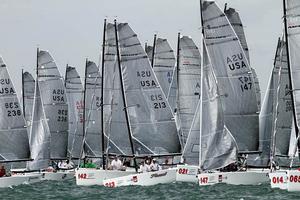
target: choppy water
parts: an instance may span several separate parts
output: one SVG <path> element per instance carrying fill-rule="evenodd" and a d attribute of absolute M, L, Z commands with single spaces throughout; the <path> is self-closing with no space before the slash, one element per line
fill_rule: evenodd
<path fill-rule="evenodd" d="M 89 199 L 118 199 L 137 200 L 146 199 L 161 200 L 168 199 L 177 200 L 196 199 L 211 200 L 226 199 L 249 200 L 294 200 L 300 200 L 300 193 L 293 193 L 284 191 L 277 189 L 271 189 L 268 184 L 257 186 L 235 186 L 222 184 L 213 186 L 204 187 L 200 187 L 195 184 L 189 183 L 176 183 L 146 187 L 135 186 L 133 187 L 124 187 L 112 189 L 98 186 L 86 187 L 80 187 L 75 185 L 75 180 L 62 182 L 46 181 L 30 185 L 23 185 L 12 188 L 0 189 L 0 199 L 7 200 L 48 199 L 63 200 L 72 199 L 84 200 Z"/>

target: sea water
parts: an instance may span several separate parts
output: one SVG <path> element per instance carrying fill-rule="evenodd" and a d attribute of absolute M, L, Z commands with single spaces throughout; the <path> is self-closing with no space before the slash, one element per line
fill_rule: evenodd
<path fill-rule="evenodd" d="M 179 183 L 163 184 L 145 187 L 137 186 L 131 186 L 116 188 L 106 188 L 102 186 L 78 186 L 75 184 L 75 180 L 70 180 L 62 182 L 45 181 L 29 185 L 24 185 L 8 188 L 0 189 L 0 198 L 4 200 L 28 200 L 43 199 L 67 200 L 71 199 L 86 200 L 100 199 L 107 200 L 121 199 L 130 200 L 140 200 L 145 199 L 162 200 L 166 199 L 177 200 L 195 199 L 202 200 L 217 200 L 221 199 L 244 200 L 300 200 L 300 192 L 289 192 L 278 189 L 271 189 L 269 184 L 265 184 L 254 186 L 237 186 L 222 184 L 211 186 L 200 187 L 196 184 L 190 183 Z"/>

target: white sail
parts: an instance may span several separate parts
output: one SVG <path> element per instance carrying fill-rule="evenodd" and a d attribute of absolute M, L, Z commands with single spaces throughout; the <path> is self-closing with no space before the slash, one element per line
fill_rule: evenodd
<path fill-rule="evenodd" d="M 23 115 L 17 95 L 15 89 L 11 80 L 6 66 L 1 56 L 0 57 L 0 111 L 1 115 L 0 126 L 1 127 L 0 134 L 0 161 L 11 161 L 24 160 L 29 159 L 30 155 L 29 148 L 28 136 Z"/>
<path fill-rule="evenodd" d="M 85 144 L 85 154 L 89 156 L 102 156 L 102 140 L 101 121 L 102 123 L 101 116 L 101 92 L 102 88 L 101 84 L 102 78 L 99 69 L 95 63 L 91 61 L 87 61 L 86 72 L 87 78 L 86 76 L 85 97 L 85 129 L 86 133 Z"/>
<path fill-rule="evenodd" d="M 287 0 L 286 3 L 286 17 L 285 15 L 287 22 L 287 40 L 289 48 L 289 56 L 291 76 L 292 87 L 293 95 L 293 99 L 295 108 L 296 119 L 297 123 L 296 125 L 299 129 L 300 125 L 300 83 L 299 79 L 300 75 L 300 61 L 299 54 L 300 46 L 299 48 L 300 40 L 300 2 L 297 0 Z"/>
<path fill-rule="evenodd" d="M 211 61 L 217 80 L 222 100 L 225 117 L 225 125 L 232 134 L 237 142 L 239 151 L 241 153 L 257 152 L 258 150 L 259 133 L 258 120 L 258 108 L 256 95 L 256 91 L 254 85 L 254 78 L 246 57 L 238 38 L 224 13 L 220 9 L 215 2 L 203 1 L 202 6 L 202 17 L 204 33 L 204 37 L 208 53 L 210 55 Z"/>
<path fill-rule="evenodd" d="M 175 66 L 173 70 L 173 75 L 171 84 L 169 90 L 167 94 L 167 99 L 170 105 L 172 110 L 174 113 L 174 115 L 176 111 L 177 113 L 177 104 L 176 106 L 177 98 L 177 82 L 178 78 L 177 73 L 178 75 L 177 70 L 177 66 Z M 177 127 L 181 126 L 178 123 Z"/>
<path fill-rule="evenodd" d="M 147 52 L 149 58 L 151 58 L 150 60 L 154 59 L 153 64 L 153 66 L 152 66 L 156 76 L 161 88 L 166 96 L 167 96 L 172 82 L 174 67 L 175 67 L 175 57 L 174 52 L 168 42 L 167 39 L 157 38 L 155 44 L 154 56 L 152 56 L 152 52 Z M 174 108 L 174 104 L 170 107 Z"/>
<path fill-rule="evenodd" d="M 24 115 L 26 122 L 27 126 L 30 126 L 32 118 L 32 114 L 34 98 L 35 82 L 34 78 L 32 76 L 29 72 L 24 72 L 23 75 L 23 86 L 22 84 L 23 90 L 23 105 L 24 109 L 23 110 L 25 111 Z"/>
<path fill-rule="evenodd" d="M 36 81 L 35 88 L 33 110 L 30 131 L 30 136 L 29 140 L 31 152 L 31 157 L 34 161 L 27 162 L 27 169 L 30 170 L 37 170 L 44 169 L 48 167 L 50 162 L 50 131 L 48 125 L 48 121 L 45 114 L 43 105 L 40 94 L 40 90 L 37 82 Z"/>
<path fill-rule="evenodd" d="M 83 140 L 83 86 L 79 75 L 75 68 L 70 66 L 67 66 L 65 78 L 65 82 L 66 92 L 68 100 L 69 120 L 69 126 L 68 149 L 68 153 L 69 151 L 71 157 L 75 158 L 79 158 Z"/>
<path fill-rule="evenodd" d="M 290 83 L 287 62 L 287 56 L 285 42 L 282 42 L 282 48 L 280 52 L 280 67 L 278 71 L 278 79 L 276 95 L 276 105 L 274 115 L 274 120 L 273 124 L 274 124 L 273 132 L 275 152 L 273 153 L 277 156 L 289 156 L 289 150 L 292 127 L 293 116 L 292 107 L 292 101 L 290 89 Z"/>
<path fill-rule="evenodd" d="M 246 39 L 242 22 L 238 12 L 234 9 L 233 8 L 229 8 L 224 11 L 227 17 L 233 28 L 239 39 L 245 54 L 247 58 L 249 65 L 250 63 L 249 49 L 248 47 Z M 258 107 L 259 111 L 261 107 L 261 93 L 260 89 L 259 82 L 256 72 L 254 68 L 252 68 L 253 77 L 254 79 L 254 83 L 256 91 Z"/>
<path fill-rule="evenodd" d="M 41 95 L 41 99 L 43 104 L 43 108 L 47 119 L 48 125 L 51 135 L 50 149 L 51 159 L 64 159 L 67 157 L 68 135 L 68 110 L 67 99 L 65 91 L 64 82 L 53 59 L 50 54 L 46 51 L 39 51 L 38 56 L 38 75 L 37 80 Z"/>
<path fill-rule="evenodd" d="M 292 123 L 292 109 L 291 94 L 289 91 L 289 77 L 288 73 L 286 51 L 285 42 L 279 40 L 278 42 L 274 64 L 274 66 L 270 78 L 265 98 L 263 103 L 262 110 L 260 114 L 260 150 L 262 153 L 258 156 L 252 156 L 248 157 L 248 164 L 252 166 L 265 167 L 270 166 L 269 162 L 270 162 L 271 151 L 275 151 L 272 153 L 273 157 L 277 155 L 284 156 L 288 156 L 289 151 Z M 278 164 L 281 165 L 280 161 Z"/>
<path fill-rule="evenodd" d="M 224 114 L 216 80 L 212 70 L 212 67 L 205 46 L 203 47 L 203 78 L 201 83 L 203 88 L 201 93 L 202 95 L 197 107 L 195 115 L 190 131 L 185 148 L 183 152 L 183 157 L 186 163 L 192 165 L 200 165 L 201 170 L 208 170 L 221 168 L 226 166 L 231 163 L 235 162 L 237 158 L 237 149 L 235 141 L 230 132 L 226 127 L 224 123 Z M 198 161 L 200 157 L 201 162 Z M 200 151 L 201 155 L 198 155 Z"/>
<path fill-rule="evenodd" d="M 181 141 L 183 148 L 184 146 L 189 132 L 199 99 L 200 99 L 201 81 L 200 79 L 201 75 L 201 62 L 200 53 L 197 47 L 194 42 L 190 37 L 186 36 L 182 36 L 179 41 L 179 61 L 177 73 L 178 92 L 177 107 L 177 111 L 179 119 L 180 128 L 181 134 Z"/>
<path fill-rule="evenodd" d="M 115 29 L 114 24 L 108 23 L 106 27 L 106 35 L 104 61 L 104 83 L 103 87 L 104 93 L 103 97 L 104 101 L 104 120 L 105 134 L 109 139 L 108 152 L 113 153 L 130 155 L 132 154 L 130 145 L 128 132 L 125 115 L 124 109 L 125 107 L 123 103 L 121 90 L 119 68 L 118 68 L 116 43 L 115 34 Z"/>
<path fill-rule="evenodd" d="M 180 146 L 174 119 L 171 109 L 154 73 L 148 58 L 137 37 L 127 23 L 120 23 L 118 26 L 119 41 L 121 58 L 122 76 L 123 79 L 125 96 L 127 104 L 125 109 L 127 109 L 129 117 L 129 123 L 135 143 L 147 148 L 156 154 L 177 153 L 180 151 Z"/>

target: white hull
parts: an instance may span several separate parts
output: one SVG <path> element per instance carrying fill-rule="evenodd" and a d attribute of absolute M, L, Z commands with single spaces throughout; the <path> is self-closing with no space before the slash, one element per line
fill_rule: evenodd
<path fill-rule="evenodd" d="M 29 184 L 39 182 L 41 181 L 41 175 L 36 175 L 36 174 L 34 175 L 18 175 L 7 177 L 1 177 L 0 180 L 0 188 L 4 188 L 8 187 L 15 186 L 23 184 Z"/>
<path fill-rule="evenodd" d="M 47 180 L 58 181 L 62 181 L 66 180 L 73 179 L 75 175 L 75 171 L 73 170 L 69 170 L 71 171 L 65 171 L 49 172 L 41 172 L 42 176 L 41 180 Z"/>
<path fill-rule="evenodd" d="M 108 179 L 124 176 L 131 174 L 133 174 L 136 172 L 132 169 L 126 170 L 127 171 L 109 170 L 98 169 L 90 168 L 80 168 L 75 170 L 76 184 L 79 185 L 84 186 L 99 185 L 103 185 L 103 180 Z"/>
<path fill-rule="evenodd" d="M 198 174 L 198 179 L 200 187 L 201 186 L 212 185 L 220 183 L 224 183 L 234 185 L 256 185 L 270 181 L 269 180 L 268 175 L 268 171 L 247 171 L 243 172 L 218 172 L 206 173 Z"/>
<path fill-rule="evenodd" d="M 287 190 L 290 191 L 300 191 L 300 171 L 298 170 L 287 170 Z"/>
<path fill-rule="evenodd" d="M 278 188 L 284 190 L 286 190 L 288 185 L 288 180 L 287 171 L 277 171 L 269 173 L 269 177 L 271 185 L 271 188 Z"/>
<path fill-rule="evenodd" d="M 18 177 L 35 176 L 40 176 L 40 179 L 41 181 L 46 180 L 57 181 L 61 181 L 70 179 L 74 178 L 75 172 L 74 170 L 66 170 L 66 171 L 48 172 L 31 172 L 21 173 L 23 172 L 13 174 L 12 176 L 14 177 Z"/>
<path fill-rule="evenodd" d="M 162 184 L 171 183 L 176 181 L 176 172 L 177 168 L 170 168 L 172 169 L 168 169 L 152 172 L 150 172 L 135 174 L 130 175 L 111 179 L 108 179 L 103 181 L 103 185 L 106 187 L 114 187 L 127 186 L 134 185 L 145 186 L 149 186 L 158 184 Z"/>
<path fill-rule="evenodd" d="M 176 181 L 179 182 L 190 182 L 197 183 L 198 181 L 197 174 L 198 176 L 198 171 L 199 167 L 198 166 L 184 165 L 177 165 L 177 169 L 178 169 L 176 173 Z"/>

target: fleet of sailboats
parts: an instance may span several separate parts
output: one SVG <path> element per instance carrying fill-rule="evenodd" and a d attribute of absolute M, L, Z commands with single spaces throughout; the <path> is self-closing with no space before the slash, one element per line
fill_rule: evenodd
<path fill-rule="evenodd" d="M 48 51 L 37 49 L 36 77 L 22 70 L 22 107 L 19 102 L 5 63 L 0 56 L 0 101 L 2 112 L 0 123 L 1 128 L 0 163 L 20 163 L 21 167 L 12 168 L 10 176 L 0 177 L 0 187 L 5 187 L 44 180 L 63 180 L 75 177 L 77 185 L 102 185 L 109 187 L 136 185 L 145 186 L 178 181 L 197 183 L 202 186 L 224 183 L 238 185 L 252 185 L 270 182 L 272 188 L 278 188 L 290 191 L 300 191 L 300 172 L 297 168 L 299 157 L 297 153 L 300 147 L 299 138 L 299 64 L 298 54 L 300 41 L 299 30 L 300 3 L 296 0 L 283 0 L 284 19 L 284 34 L 278 41 L 273 67 L 263 103 L 261 103 L 261 91 L 256 71 L 250 64 L 249 50 L 240 16 L 236 10 L 226 5 L 223 11 L 214 1 L 200 0 L 201 27 L 202 33 L 200 49 L 191 37 L 178 33 L 176 53 L 172 49 L 168 40 L 154 35 L 153 46 L 142 47 L 137 35 L 128 23 L 108 22 L 105 18 L 104 23 L 101 64 L 86 59 L 85 76 L 81 78 L 75 67 L 67 65 L 63 79 L 54 60 Z M 157 171 L 149 171 L 141 173 L 138 169 L 141 161 L 152 158 L 165 162 L 164 168 Z M 123 158 L 127 166 L 119 170 L 112 170 L 110 161 L 117 156 Z M 66 160 L 77 165 L 60 166 Z M 93 162 L 95 167 L 86 167 Z"/>

